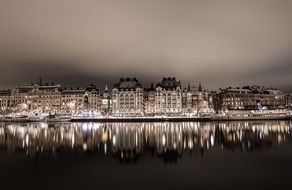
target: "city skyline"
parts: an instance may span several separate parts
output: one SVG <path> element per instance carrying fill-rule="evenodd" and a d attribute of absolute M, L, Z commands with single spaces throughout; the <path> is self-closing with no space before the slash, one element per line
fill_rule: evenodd
<path fill-rule="evenodd" d="M 60 85 L 62 88 L 67 89 L 86 89 L 88 86 L 93 85 L 102 93 L 106 91 L 105 89 L 106 89 L 110 91 L 115 87 L 117 81 L 121 79 L 130 79 L 134 78 L 138 80 L 141 84 L 143 89 L 144 88 L 151 88 L 152 85 L 156 86 L 162 78 L 173 78 L 178 79 L 181 83 L 181 87 L 182 89 L 186 89 L 189 87 L 197 87 L 201 86 L 205 89 L 209 90 L 210 91 L 218 91 L 222 89 L 235 88 L 240 88 L 248 86 L 253 86 L 264 87 L 268 89 L 276 89 L 284 91 L 282 92 L 290 93 L 292 89 L 288 88 L 280 88 L 273 86 L 265 86 L 260 84 L 254 83 L 230 86 L 224 85 L 217 87 L 219 88 L 213 89 L 210 88 L 200 81 L 195 81 L 197 82 L 192 83 L 188 81 L 182 81 L 177 78 L 178 77 L 172 76 L 160 76 L 157 81 L 152 80 L 149 82 L 142 81 L 137 77 L 121 76 L 108 83 L 100 84 L 102 83 L 95 83 L 88 81 L 88 83 L 85 83 L 80 85 L 76 84 L 72 84 L 66 85 L 66 83 L 63 83 L 59 81 L 53 80 L 55 81 L 48 81 L 41 77 L 36 78 L 36 79 L 31 81 L 21 82 L 18 83 L 13 85 L 9 85 L 8 87 L 2 87 L 6 85 L 4 85 L 0 86 L 0 90 L 11 90 L 17 87 L 23 86 L 40 85 L 48 86 L 53 85 Z"/>
<path fill-rule="evenodd" d="M 161 76 L 175 76 L 185 83 L 195 84 L 200 82 L 210 89 L 217 89 L 221 87 L 251 85 L 271 86 L 291 91 L 292 69 L 291 63 L 292 37 L 291 10 L 292 4 L 289 0 L 279 3 L 273 1 L 257 2 L 236 2 L 228 1 L 211 3 L 198 1 L 183 2 L 173 1 L 165 3 L 161 1 L 146 1 L 138 3 L 133 1 L 117 2 L 97 2 L 66 1 L 53 1 L 35 2 L 31 0 L 24 1 L 9 1 L 1 2 L 0 11 L 0 70 L 5 71 L 0 74 L 1 88 L 11 88 L 24 81 L 28 82 L 36 80 L 39 75 L 48 81 L 59 82 L 66 86 L 85 86 L 91 83 L 97 84 L 99 89 L 103 89 L 105 84 L 111 87 L 120 76 L 128 77 L 136 77 L 146 85 L 159 80 Z"/>
<path fill-rule="evenodd" d="M 285 112 L 282 116 L 286 117 L 287 109 L 291 109 L 291 93 L 285 93 L 274 88 L 267 88 L 263 86 L 246 86 L 233 88 L 231 87 L 225 88 L 218 91 L 210 91 L 201 85 L 195 86 L 188 84 L 188 88 L 183 88 L 181 82 L 174 77 L 164 77 L 159 81 L 149 87 L 144 87 L 137 78 L 120 78 L 114 85 L 112 89 L 108 91 L 108 87 L 103 93 L 94 85 L 89 85 L 84 88 L 67 88 L 55 83 L 43 83 L 41 78 L 37 83 L 17 86 L 11 90 L 0 90 L 0 109 L 2 114 L 22 114 L 27 113 L 36 115 L 47 114 L 60 114 L 77 115 L 84 117 L 87 115 L 93 118 L 98 117 L 105 117 L 112 116 L 116 118 L 129 118 L 133 117 L 140 118 L 147 116 L 153 117 L 158 116 L 184 117 L 186 116 L 190 117 L 199 116 L 199 117 L 210 116 L 223 113 L 238 117 L 243 113 L 245 118 L 247 113 L 253 114 L 254 110 L 260 113 L 263 111 L 276 110 L 269 112 L 272 114 L 283 111 Z"/>
<path fill-rule="evenodd" d="M 0 0 L 0 169 L 1 189 L 45 189 L 49 190 L 82 189 L 157 190 L 198 189 L 289 189 L 292 164 L 292 0 L 144 0 Z"/>

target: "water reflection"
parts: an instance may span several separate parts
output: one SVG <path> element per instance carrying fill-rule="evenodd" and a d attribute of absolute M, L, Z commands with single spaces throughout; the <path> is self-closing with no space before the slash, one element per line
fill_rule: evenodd
<path fill-rule="evenodd" d="M 98 152 L 111 157 L 117 158 L 121 161 L 136 161 L 144 154 L 150 153 L 154 157 L 160 158 L 166 162 L 175 162 L 180 159 L 185 155 L 191 155 L 195 152 L 202 154 L 207 151 L 228 149 L 234 151 L 238 150 L 247 151 L 261 150 L 278 147 L 289 139 L 291 139 L 291 130 L 289 121 L 255 121 L 251 122 L 209 123 L 192 122 L 170 123 L 57 123 L 53 124 L 41 123 L 25 123 L 19 124 L 15 123 L 11 124 L 3 123 L 0 124 L 0 150 L 15 153 L 23 153 L 29 157 L 39 158 L 56 157 L 69 154 L 81 154 L 86 153 L 91 156 Z"/>

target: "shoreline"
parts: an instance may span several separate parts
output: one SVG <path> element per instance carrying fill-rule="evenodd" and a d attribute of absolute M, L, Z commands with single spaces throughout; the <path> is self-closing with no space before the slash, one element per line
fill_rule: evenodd
<path fill-rule="evenodd" d="M 236 121 L 251 121 L 280 120 L 287 121 L 292 120 L 292 116 L 282 116 L 280 117 L 228 117 L 203 117 L 197 118 L 199 117 L 193 118 L 177 117 L 155 118 L 145 118 L 141 117 L 135 118 L 86 118 L 74 118 L 66 120 L 59 120 L 53 121 L 41 120 L 37 121 L 33 120 L 1 120 L 0 118 L 0 122 L 8 123 L 12 123 L 41 122 L 53 123 L 62 122 L 107 122 L 111 123 L 116 122 L 218 122 L 223 121 L 221 122 Z"/>
<path fill-rule="evenodd" d="M 226 121 L 251 121 L 270 120 L 291 120 L 291 117 L 287 116 L 289 117 L 268 118 L 89 118 L 71 119 L 71 122 L 207 122 Z"/>

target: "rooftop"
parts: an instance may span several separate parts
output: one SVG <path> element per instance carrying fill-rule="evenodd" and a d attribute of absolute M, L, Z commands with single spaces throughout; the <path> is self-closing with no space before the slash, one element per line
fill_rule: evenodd
<path fill-rule="evenodd" d="M 181 87 L 181 83 L 180 81 L 176 81 L 176 78 L 174 77 L 163 77 L 162 81 L 158 83 L 157 83 L 156 87 L 160 87 L 166 89 L 176 89 L 177 87 Z"/>
<path fill-rule="evenodd" d="M 114 84 L 113 88 L 122 89 L 128 89 L 141 88 L 142 86 L 136 78 L 120 78 L 120 81 L 118 83 Z"/>

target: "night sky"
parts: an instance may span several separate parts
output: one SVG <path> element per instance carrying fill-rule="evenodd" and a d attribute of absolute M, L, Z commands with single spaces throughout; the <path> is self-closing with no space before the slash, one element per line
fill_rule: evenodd
<path fill-rule="evenodd" d="M 164 76 L 175 76 L 187 86 L 188 81 L 196 86 L 200 81 L 206 88 L 217 89 L 221 87 L 249 85 L 254 84 L 291 90 L 292 70 L 292 1 L 214 1 L 178 1 L 170 0 L 120 1 L 49 0 L 45 1 L 29 0 L 0 0 L 0 76 L 0 88 L 12 88 L 16 85 L 36 81 L 40 75 L 44 81 L 61 83 L 66 86 L 85 86 L 92 83 L 103 89 L 106 83 L 109 87 L 121 77 L 136 77 L 145 85 L 160 80 Z"/>

